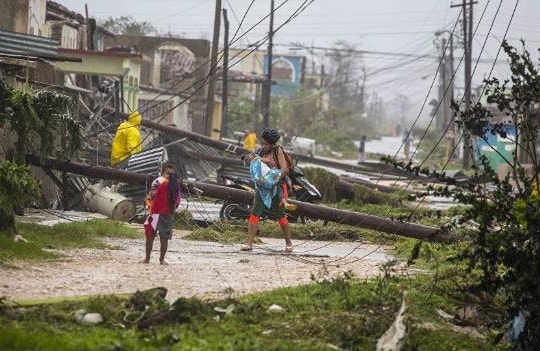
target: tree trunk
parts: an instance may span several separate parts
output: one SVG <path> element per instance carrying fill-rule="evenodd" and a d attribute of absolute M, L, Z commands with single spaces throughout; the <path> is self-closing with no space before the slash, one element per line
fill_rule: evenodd
<path fill-rule="evenodd" d="M 7 235 L 12 235 L 17 233 L 17 232 L 15 224 L 15 217 L 13 213 L 9 215 L 1 211 L 0 212 L 0 233 Z"/>
<path fill-rule="evenodd" d="M 25 148 L 26 134 L 21 134 L 23 135 L 18 135 L 17 140 L 15 143 L 14 158 L 15 163 L 21 165 L 25 164 Z"/>

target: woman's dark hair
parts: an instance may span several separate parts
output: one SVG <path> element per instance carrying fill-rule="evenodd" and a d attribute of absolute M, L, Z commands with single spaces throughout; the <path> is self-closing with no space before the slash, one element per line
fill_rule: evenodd
<path fill-rule="evenodd" d="M 279 140 L 281 136 L 278 130 L 273 128 L 269 128 L 264 130 L 261 134 L 261 138 L 265 140 L 267 142 L 271 144 L 276 144 Z"/>
<path fill-rule="evenodd" d="M 167 187 L 167 201 L 169 208 L 171 214 L 174 214 L 176 209 L 175 202 L 175 196 L 178 192 L 180 188 L 180 181 L 177 174 L 172 172 L 169 176 Z"/>
<path fill-rule="evenodd" d="M 173 164 L 169 162 L 162 164 L 161 170 L 162 174 L 166 169 L 171 169 L 175 170 L 175 168 L 174 164 Z"/>

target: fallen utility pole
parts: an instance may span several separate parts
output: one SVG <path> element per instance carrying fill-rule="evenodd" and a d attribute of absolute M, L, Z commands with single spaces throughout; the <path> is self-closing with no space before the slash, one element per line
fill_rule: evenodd
<path fill-rule="evenodd" d="M 299 161 L 327 167 L 335 168 L 346 171 L 357 172 L 369 172 L 388 175 L 396 175 L 404 178 L 401 179 L 409 179 L 413 176 L 408 172 L 388 164 L 380 163 L 375 163 L 349 164 L 324 158 L 312 157 L 294 153 L 290 154 Z M 244 155 L 250 151 L 236 144 L 214 139 L 200 134 L 169 126 L 162 125 L 145 119 L 143 119 L 140 124 L 142 126 L 181 137 L 186 137 L 193 141 L 238 155 Z M 422 176 L 415 176 L 416 180 L 422 182 L 431 182 L 435 180 Z M 120 118 L 127 119 L 128 114 L 121 112 L 117 114 Z M 105 111 L 114 112 L 112 109 L 104 109 Z"/>
<path fill-rule="evenodd" d="M 389 193 L 397 191 L 400 189 L 387 186 L 375 184 L 371 182 L 365 180 L 359 179 L 355 179 L 351 182 L 343 180 L 341 176 L 336 185 L 334 190 L 352 194 L 354 191 L 354 184 L 360 184 L 369 188 L 383 192 Z M 202 160 L 214 162 L 219 163 L 223 165 L 230 166 L 244 166 L 245 162 L 239 159 L 225 157 L 209 154 L 191 151 L 182 151 L 181 152 L 184 156 Z"/>
<path fill-rule="evenodd" d="M 390 165 L 376 163 L 363 165 L 353 165 L 335 161 L 310 157 L 292 153 L 293 157 L 302 162 L 311 163 L 320 166 L 330 167 L 347 171 L 358 172 L 366 172 L 374 174 L 384 174 L 397 176 L 401 179 L 408 179 L 412 176 L 408 172 L 398 169 Z M 240 156 L 244 155 L 250 151 L 238 145 L 218 140 L 196 133 L 173 127 L 163 125 L 143 119 L 141 125 L 155 130 L 189 139 L 196 142 Z M 205 160 L 220 163 L 222 158 L 221 156 L 198 153 L 190 153 L 194 156 Z M 396 190 L 391 187 L 375 184 L 368 182 L 362 182 L 363 185 L 384 192 L 392 192 Z M 352 191 L 352 184 L 340 184 L 341 190 Z M 239 165 L 242 161 L 234 161 L 230 158 L 232 165 Z M 120 116 L 125 119 L 129 116 L 125 113 L 120 113 Z M 427 178 L 419 178 L 424 181 L 432 181 Z"/>
<path fill-rule="evenodd" d="M 358 165 L 348 164 L 341 162 L 313 157 L 309 157 L 304 155 L 292 153 L 291 155 L 299 161 L 348 171 L 359 172 L 373 172 L 403 176 L 403 180 L 411 177 L 410 173 L 396 168 L 391 165 L 376 163 L 369 163 Z M 250 151 L 238 145 L 214 139 L 200 134 L 187 131 L 177 128 L 163 125 L 143 119 L 141 125 L 149 128 L 181 137 L 187 137 L 191 140 L 238 155 L 244 155 Z M 127 118 L 127 114 L 121 114 L 122 117 Z"/>
<path fill-rule="evenodd" d="M 311 218 L 327 220 L 342 224 L 351 225 L 376 230 L 387 233 L 405 236 L 422 240 L 444 242 L 455 241 L 455 237 L 441 231 L 437 228 L 411 223 L 398 221 L 366 214 L 338 209 L 291 200 L 293 204 L 297 205 L 297 213 Z M 28 163 L 46 170 L 50 169 L 77 174 L 93 178 L 106 179 L 135 184 L 146 184 L 148 175 L 129 171 L 97 166 L 91 166 L 76 162 L 47 158 L 42 161 L 37 156 L 29 155 L 26 159 Z M 192 190 L 193 186 L 201 190 L 205 196 L 226 200 L 230 199 L 240 203 L 249 204 L 253 202 L 253 193 L 233 188 L 200 182 L 184 181 L 183 186 L 186 191 Z"/>

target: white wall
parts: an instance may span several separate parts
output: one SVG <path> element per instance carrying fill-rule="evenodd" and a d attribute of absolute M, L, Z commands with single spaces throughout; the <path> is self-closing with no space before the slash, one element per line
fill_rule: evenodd
<path fill-rule="evenodd" d="M 45 25 L 46 13 L 46 0 L 29 0 L 28 19 L 28 26 L 27 33 L 29 34 L 42 36 L 47 37 L 49 36 L 48 30 L 48 26 Z"/>

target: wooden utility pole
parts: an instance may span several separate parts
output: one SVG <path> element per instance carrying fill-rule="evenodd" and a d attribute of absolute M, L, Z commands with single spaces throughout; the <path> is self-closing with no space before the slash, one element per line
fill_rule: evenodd
<path fill-rule="evenodd" d="M 215 85 L 216 78 L 217 60 L 219 44 L 220 28 L 220 24 L 221 10 L 222 4 L 221 0 L 216 0 L 214 23 L 212 44 L 210 65 L 208 85 L 208 91 L 207 95 L 206 108 L 205 133 L 210 136 L 213 116 L 214 101 Z"/>
<path fill-rule="evenodd" d="M 444 130 L 447 122 L 447 117 L 448 112 L 446 108 L 446 98 L 447 76 L 447 67 L 446 44 L 447 46 L 446 38 L 442 38 L 440 47 L 441 51 L 440 62 L 441 62 L 439 74 L 439 106 L 442 106 L 442 119 L 440 113 L 436 112 L 435 115 L 436 126 L 437 130 Z"/>
<path fill-rule="evenodd" d="M 438 36 L 448 32 L 449 37 L 448 39 L 449 53 L 446 52 L 447 43 L 444 37 L 442 41 L 442 66 L 441 77 L 442 81 L 441 86 L 441 100 L 443 111 L 442 129 L 448 129 L 445 136 L 446 140 L 446 144 L 445 159 L 448 160 L 451 156 L 451 152 L 454 148 L 455 140 L 455 132 L 454 123 L 452 118 L 451 103 L 454 97 L 454 77 L 453 48 L 453 33 L 447 30 L 445 30 L 434 33 Z"/>
<path fill-rule="evenodd" d="M 228 77 L 229 55 L 229 22 L 227 16 L 227 10 L 223 8 L 224 34 L 224 49 L 222 71 L 222 110 L 220 134 L 221 138 L 226 137 L 227 135 L 227 131 L 228 115 L 227 111 L 228 107 Z"/>
<path fill-rule="evenodd" d="M 267 56 L 267 79 L 263 87 L 262 101 L 263 117 L 263 128 L 268 128 L 269 126 L 270 107 L 271 99 L 272 73 L 273 49 L 273 38 L 274 32 L 273 28 L 274 22 L 274 0 L 271 0 L 270 25 L 269 32 L 269 36 Z"/>
<path fill-rule="evenodd" d="M 449 150 L 454 150 L 455 144 L 455 125 L 454 121 L 452 117 L 452 112 L 451 105 L 454 98 L 454 75 L 455 77 L 454 68 L 454 42 L 453 33 L 449 31 L 449 44 L 450 52 L 448 56 L 449 58 L 448 64 L 449 64 L 448 70 L 449 78 L 449 86 L 447 94 L 446 103 L 445 107 L 447 111 L 448 116 L 448 120 L 445 120 L 445 123 L 450 125 L 448 128 L 448 146 Z M 450 152 L 448 152 L 447 159 L 451 157 Z"/>
<path fill-rule="evenodd" d="M 465 91 L 464 95 L 465 105 L 465 110 L 469 110 L 471 105 L 471 70 L 473 27 L 473 6 L 478 2 L 471 0 L 463 0 L 462 4 L 458 5 L 451 5 L 451 7 L 462 7 L 463 17 L 463 25 L 464 59 L 464 73 Z M 472 145 L 468 131 L 462 129 L 463 137 L 463 152 L 462 167 L 466 169 L 470 167 L 470 163 L 471 155 L 471 151 Z"/>

